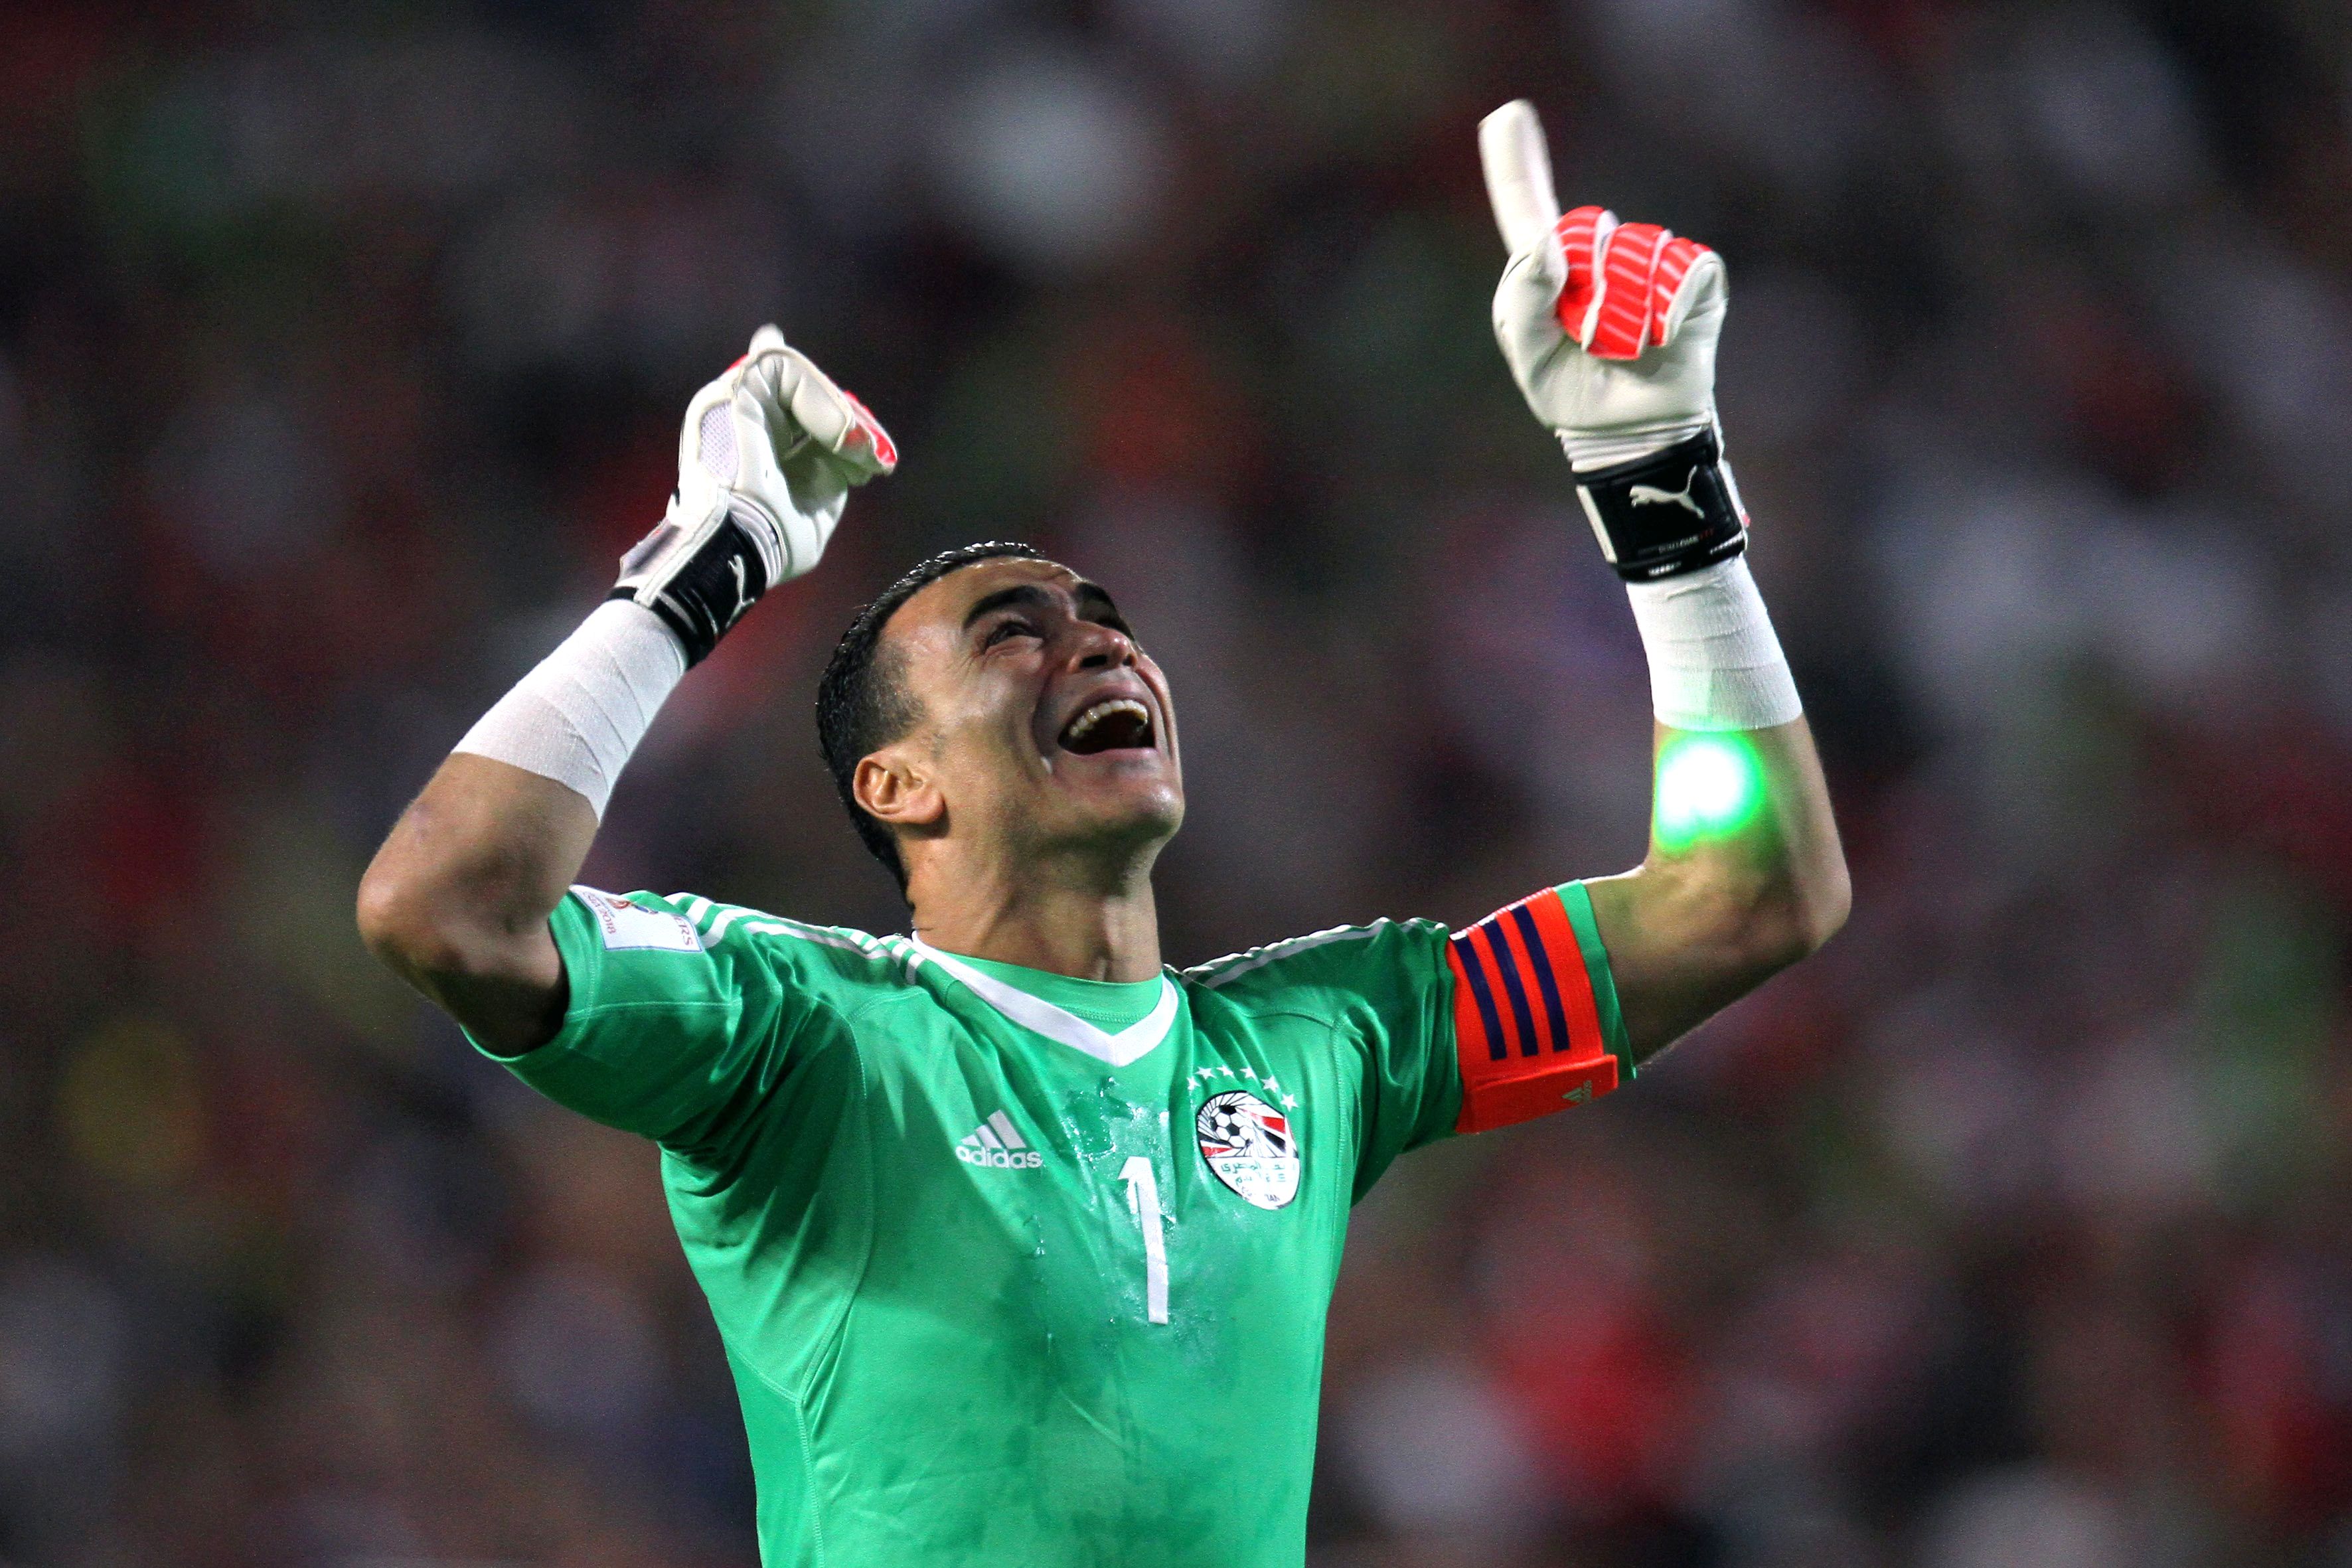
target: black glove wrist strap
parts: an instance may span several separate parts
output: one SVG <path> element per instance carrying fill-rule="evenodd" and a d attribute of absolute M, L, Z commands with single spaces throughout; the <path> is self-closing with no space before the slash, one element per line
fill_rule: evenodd
<path fill-rule="evenodd" d="M 1744 552 L 1748 521 L 1715 432 L 1711 426 L 1655 454 L 1607 468 L 1572 472 L 1580 498 L 1604 553 L 1620 576 L 1629 583 L 1652 582 L 1700 570 Z"/>
<path fill-rule="evenodd" d="M 680 639 L 689 668 L 709 656 L 719 639 L 768 587 L 766 566 L 760 551 L 732 516 L 719 524 L 688 559 L 676 567 L 649 599 L 627 576 L 607 596 L 644 602 Z"/>

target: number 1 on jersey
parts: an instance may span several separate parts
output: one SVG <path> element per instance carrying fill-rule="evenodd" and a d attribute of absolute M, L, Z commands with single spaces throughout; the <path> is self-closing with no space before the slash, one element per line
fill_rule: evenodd
<path fill-rule="evenodd" d="M 1129 1157 L 1120 1173 L 1127 1185 L 1129 1204 L 1141 1229 L 1146 1262 L 1146 1299 L 1148 1321 L 1159 1324 L 1169 1323 L 1169 1288 L 1163 1218 L 1153 1165 L 1147 1156 Z"/>

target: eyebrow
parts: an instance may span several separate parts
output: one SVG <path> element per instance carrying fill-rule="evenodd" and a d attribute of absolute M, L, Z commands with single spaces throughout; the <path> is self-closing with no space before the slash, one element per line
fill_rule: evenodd
<path fill-rule="evenodd" d="M 962 626 L 967 630 L 991 612 L 1016 605 L 1045 608 L 1052 607 L 1054 598 L 1045 588 L 1031 582 L 1003 588 L 982 597 L 968 612 Z M 1073 594 L 1080 611 L 1096 605 L 1107 610 L 1113 618 L 1119 618 L 1119 612 L 1108 593 L 1096 584 L 1081 580 Z"/>
<path fill-rule="evenodd" d="M 991 593 L 976 602 L 967 613 L 963 625 L 968 629 L 990 613 L 1016 604 L 1045 607 L 1051 606 L 1051 595 L 1038 584 L 1024 583 Z"/>

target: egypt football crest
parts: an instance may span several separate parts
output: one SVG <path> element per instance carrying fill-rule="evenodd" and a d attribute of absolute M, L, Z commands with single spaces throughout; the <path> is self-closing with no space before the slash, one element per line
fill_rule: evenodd
<path fill-rule="evenodd" d="M 1283 1207 L 1296 1198 L 1302 1167 L 1297 1143 L 1286 1116 L 1247 1090 L 1230 1090 L 1215 1094 L 1202 1106 L 1195 1120 L 1198 1141 L 1204 1162 L 1219 1180 L 1251 1205 L 1268 1210 Z"/>

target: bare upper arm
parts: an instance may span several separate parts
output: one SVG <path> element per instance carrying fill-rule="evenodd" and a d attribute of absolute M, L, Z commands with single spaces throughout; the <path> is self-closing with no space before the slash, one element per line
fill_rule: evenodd
<path fill-rule="evenodd" d="M 578 871 L 598 825 L 587 800 L 562 784 L 491 759 L 459 752 L 448 758 L 402 816 L 372 863 L 359 888 L 357 915 L 362 936 L 377 956 L 486 1043 L 504 1050 L 525 1050 L 551 1037 L 562 1018 L 566 987 L 563 967 L 546 921 Z"/>

